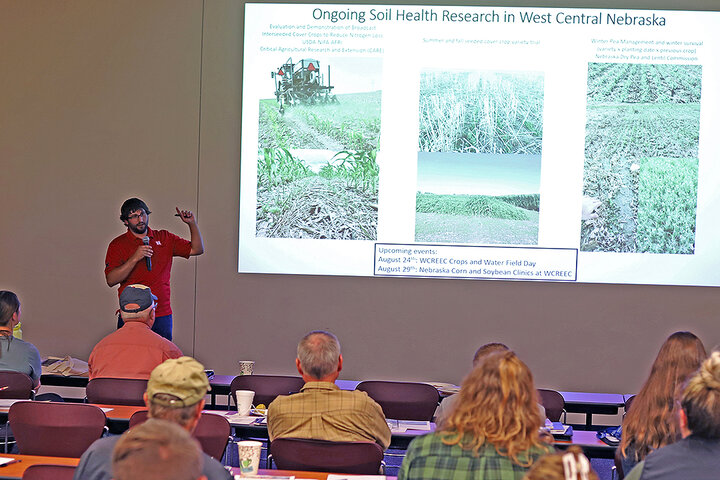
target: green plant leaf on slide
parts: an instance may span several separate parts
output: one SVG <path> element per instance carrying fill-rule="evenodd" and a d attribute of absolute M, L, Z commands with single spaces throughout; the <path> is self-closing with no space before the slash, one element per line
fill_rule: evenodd
<path fill-rule="evenodd" d="M 645 158 L 641 163 L 639 187 L 637 239 L 639 252 L 651 253 L 694 254 L 697 197 L 698 158 Z"/>

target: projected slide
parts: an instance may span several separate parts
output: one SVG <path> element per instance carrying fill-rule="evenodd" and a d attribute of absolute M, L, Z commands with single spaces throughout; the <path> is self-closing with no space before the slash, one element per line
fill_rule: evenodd
<path fill-rule="evenodd" d="M 278 4 L 246 4 L 244 48 L 238 271 L 244 273 L 411 277 L 720 286 L 720 228 L 715 209 L 720 203 L 720 13 L 669 11 L 478 6 Z"/>

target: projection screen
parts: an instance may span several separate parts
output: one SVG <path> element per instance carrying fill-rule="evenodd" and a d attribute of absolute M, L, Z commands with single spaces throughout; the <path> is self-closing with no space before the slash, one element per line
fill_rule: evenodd
<path fill-rule="evenodd" d="M 245 273 L 421 277 L 708 286 L 720 286 L 716 241 L 720 236 L 714 208 L 720 200 L 718 95 L 720 16 L 717 12 L 554 8 L 291 4 L 246 4 L 244 50 L 238 272 Z"/>

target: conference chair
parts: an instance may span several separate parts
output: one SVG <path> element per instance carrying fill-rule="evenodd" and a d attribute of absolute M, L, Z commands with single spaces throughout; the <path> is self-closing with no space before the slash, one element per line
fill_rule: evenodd
<path fill-rule="evenodd" d="M 540 398 L 540 402 L 545 409 L 546 415 L 549 420 L 554 422 L 558 422 L 565 412 L 566 413 L 564 408 L 565 404 L 563 396 L 558 391 L 547 389 L 536 389 Z"/>
<path fill-rule="evenodd" d="M 383 451 L 382 447 L 374 442 L 336 442 L 310 439 L 290 438 L 277 438 L 270 443 L 267 461 L 267 468 L 272 468 L 273 461 L 278 469 L 287 470 L 316 471 L 349 474 L 371 475 L 384 474 Z"/>
<path fill-rule="evenodd" d="M 75 466 L 67 465 L 35 464 L 28 467 L 23 474 L 22 479 L 25 480 L 72 480 L 75 472 Z"/>
<path fill-rule="evenodd" d="M 364 391 L 380 405 L 386 418 L 400 420 L 408 420 L 431 421 L 440 399 L 439 394 L 435 387 L 424 383 L 379 381 L 363 381 L 356 386 L 356 390 Z"/>
<path fill-rule="evenodd" d="M 86 399 L 88 403 L 99 404 L 137 406 L 145 406 L 143 396 L 147 388 L 147 380 L 135 379 L 107 378 L 94 378 L 88 382 L 86 389 Z"/>
<path fill-rule="evenodd" d="M 8 414 L 9 424 L 14 434 L 18 449 L 20 454 L 65 457 L 79 457 L 93 442 L 101 437 L 105 429 L 106 417 L 101 409 L 92 405 L 73 403 L 62 403 L 22 401 L 14 403 L 10 408 Z"/>
<path fill-rule="evenodd" d="M 624 413 L 623 417 L 628 412 L 635 398 L 635 395 L 632 395 L 625 400 L 624 405 Z"/>
<path fill-rule="evenodd" d="M 193 436 L 200 442 L 203 452 L 221 462 L 226 450 L 228 442 L 234 443 L 234 439 L 231 435 L 231 427 L 228 421 L 225 417 L 219 415 L 208 413 L 202 413 L 194 432 Z M 129 429 L 147 420 L 148 416 L 148 410 L 141 410 L 134 413 L 129 420 Z"/>
<path fill-rule="evenodd" d="M 32 399 L 34 395 L 33 386 L 33 380 L 27 375 L 23 373 L 14 371 L 0 371 L 0 388 L 4 388 L 0 392 L 0 398 L 5 399 Z"/>
<path fill-rule="evenodd" d="M 232 402 L 235 403 L 235 392 L 238 390 L 250 390 L 255 392 L 253 403 L 255 405 L 263 404 L 267 406 L 279 395 L 286 395 L 299 392 L 304 385 L 304 381 L 301 377 L 291 376 L 267 375 L 241 375 L 235 377 L 231 382 L 230 387 Z"/>

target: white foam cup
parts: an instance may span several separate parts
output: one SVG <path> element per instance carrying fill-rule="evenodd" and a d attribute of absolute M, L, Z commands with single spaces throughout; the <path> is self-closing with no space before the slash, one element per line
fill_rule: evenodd
<path fill-rule="evenodd" d="M 235 393 L 238 410 L 238 415 L 248 415 L 250 412 L 255 393 L 254 391 L 246 390 L 237 390 Z"/>

